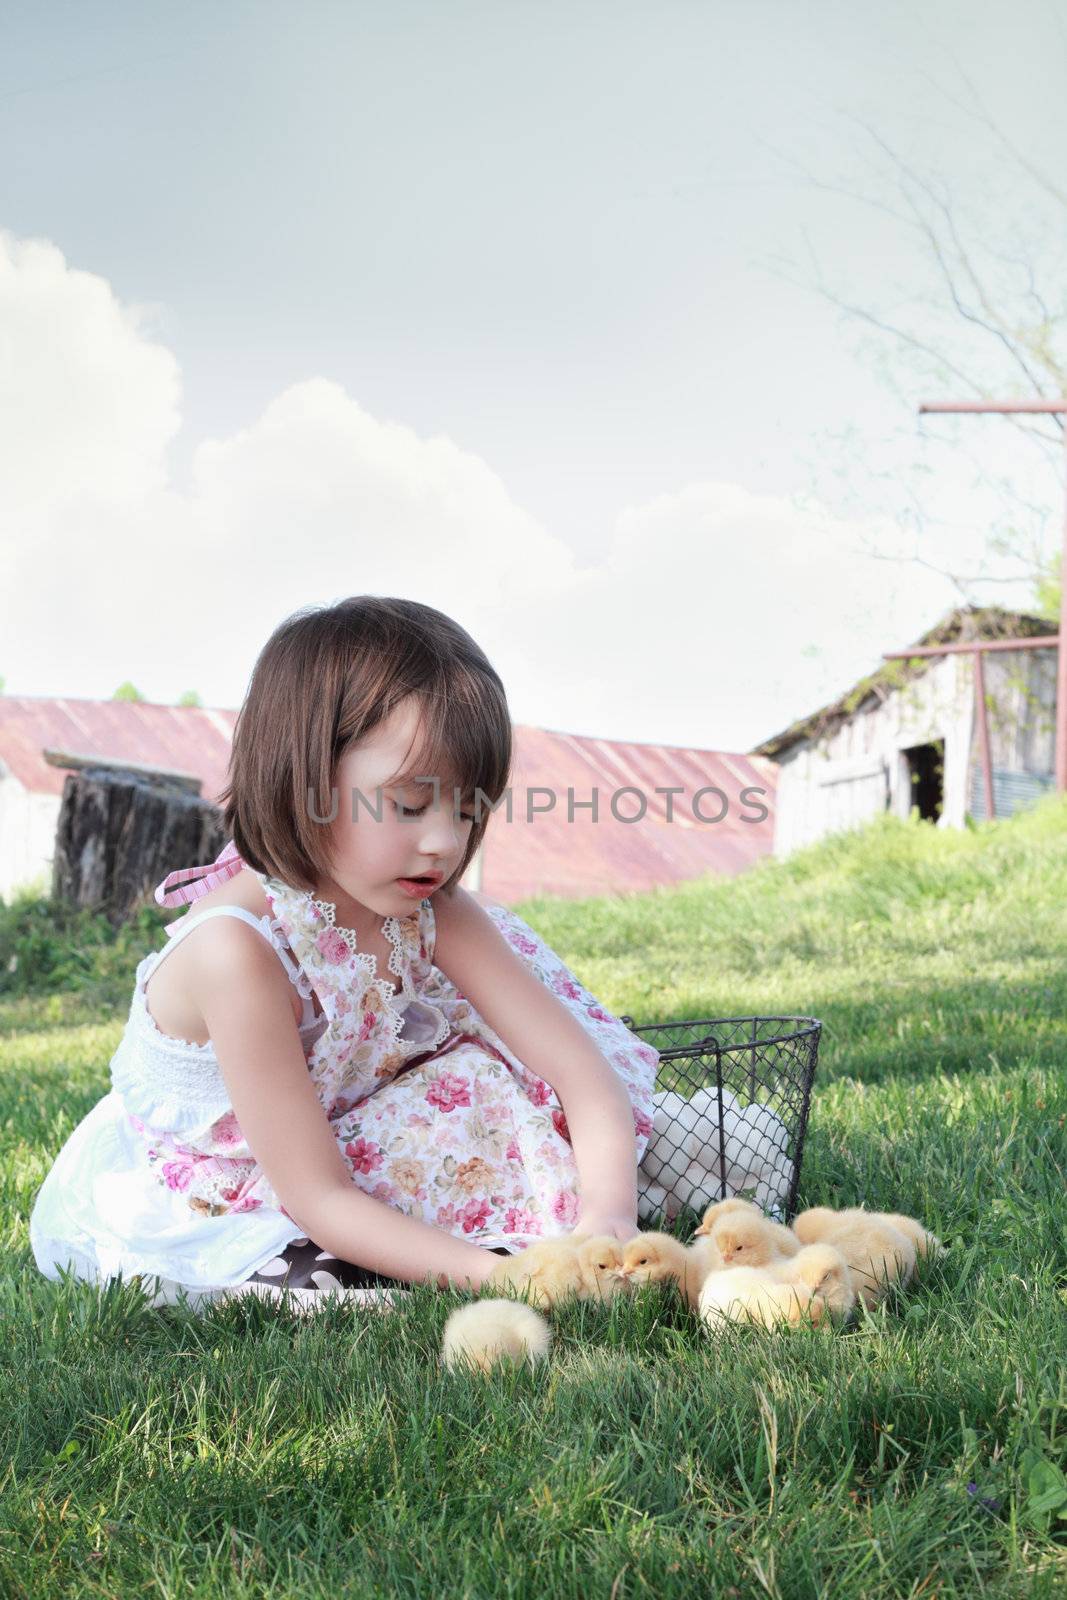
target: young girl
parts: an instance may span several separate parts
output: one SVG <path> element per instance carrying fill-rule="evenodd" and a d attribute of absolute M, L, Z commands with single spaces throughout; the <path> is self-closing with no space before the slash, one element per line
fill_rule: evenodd
<path fill-rule="evenodd" d="M 435 609 L 409 600 L 364 596 L 296 613 L 278 627 L 259 657 L 235 730 L 223 818 L 232 841 L 212 866 L 171 871 L 154 893 L 160 905 L 198 904 L 166 929 L 170 943 L 139 963 L 129 1019 L 111 1065 L 111 1089 L 68 1138 L 37 1197 L 30 1224 L 36 1263 L 51 1278 L 65 1268 L 88 1280 L 142 1274 L 162 1304 L 184 1292 L 194 1304 L 236 1291 L 275 1294 L 283 1287 L 312 1303 L 323 1288 L 370 1296 L 396 1279 L 479 1288 L 499 1257 L 537 1237 L 575 1231 L 629 1237 L 637 1230 L 636 1170 L 651 1133 L 657 1053 L 609 1014 L 520 917 L 458 886 L 508 785 L 512 730 L 503 686 L 485 655 L 462 627 Z"/>

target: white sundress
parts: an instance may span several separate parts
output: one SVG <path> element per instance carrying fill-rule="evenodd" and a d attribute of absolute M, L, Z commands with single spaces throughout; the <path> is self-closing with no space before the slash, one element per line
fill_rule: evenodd
<path fill-rule="evenodd" d="M 213 1048 L 172 1038 L 160 1032 L 146 1006 L 145 984 L 160 960 L 206 916 L 235 914 L 250 922 L 273 945 L 305 1003 L 299 1030 L 311 1078 L 356 1185 L 394 1208 L 484 1247 L 520 1248 L 537 1237 L 568 1232 L 578 1219 L 579 1181 L 564 1114 L 553 1089 L 520 1061 L 433 962 L 435 917 L 428 897 L 409 916 L 385 918 L 384 931 L 393 947 L 387 969 L 401 981 L 399 994 L 348 930 L 337 929 L 333 905 L 257 872 L 271 914 L 258 918 L 236 906 L 189 914 L 166 929 L 171 943 L 139 962 L 128 1020 L 111 1064 L 111 1089 L 71 1133 L 39 1191 L 30 1220 L 35 1262 L 51 1278 L 63 1267 L 88 1280 L 135 1276 L 159 1279 L 157 1304 L 186 1293 L 194 1302 L 226 1294 L 304 1235 L 288 1215 L 242 1137 Z M 533 929 L 508 908 L 486 907 L 503 936 L 591 1035 L 627 1089 L 634 1117 L 635 1161 L 640 1162 L 652 1131 L 658 1053 L 600 1005 Z M 210 869 L 186 869 L 169 875 L 155 892 L 157 901 L 191 900 L 244 865 L 231 844 L 199 887 L 165 895 L 166 886 Z"/>

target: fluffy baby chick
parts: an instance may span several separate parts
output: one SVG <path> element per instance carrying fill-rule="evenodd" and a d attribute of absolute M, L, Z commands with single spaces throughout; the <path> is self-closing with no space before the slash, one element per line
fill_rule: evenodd
<path fill-rule="evenodd" d="M 524 1250 L 503 1258 L 490 1272 L 487 1281 L 495 1287 L 510 1285 L 520 1292 L 528 1290 L 529 1303 L 545 1310 L 567 1295 L 580 1293 L 585 1286 L 579 1256 L 579 1246 L 582 1242 L 567 1235 L 536 1240 Z"/>
<path fill-rule="evenodd" d="M 577 1258 L 580 1282 L 577 1292 L 580 1298 L 608 1301 L 626 1290 L 626 1282 L 621 1273 L 623 1262 L 623 1245 L 617 1237 L 605 1235 L 585 1237 L 577 1241 Z"/>
<path fill-rule="evenodd" d="M 860 1208 L 848 1208 L 836 1211 L 827 1207 L 812 1207 L 798 1213 L 792 1224 L 792 1229 L 803 1245 L 817 1242 L 824 1238 L 827 1231 L 848 1218 L 871 1215 Z"/>
<path fill-rule="evenodd" d="M 857 1296 L 855 1282 L 850 1268 L 839 1250 L 829 1244 L 814 1244 L 801 1248 L 795 1256 L 771 1263 L 765 1270 L 778 1282 L 798 1284 L 811 1291 L 812 1299 L 810 1304 L 811 1320 L 817 1323 L 825 1314 L 843 1318 L 853 1310 Z"/>
<path fill-rule="evenodd" d="M 930 1255 L 936 1257 L 944 1253 L 944 1246 L 938 1237 L 927 1229 L 916 1219 L 903 1214 L 893 1213 L 878 1214 L 888 1223 L 910 1238 L 915 1247 L 917 1255 L 922 1256 Z"/>
<path fill-rule="evenodd" d="M 710 1204 L 704 1212 L 701 1223 L 694 1231 L 695 1235 L 708 1236 L 716 1220 L 731 1213 L 744 1211 L 759 1214 L 759 1210 L 752 1202 L 736 1197 L 732 1197 Z"/>
<path fill-rule="evenodd" d="M 655 1231 L 645 1231 L 639 1233 L 623 1245 L 620 1273 L 621 1280 L 628 1288 L 637 1288 L 647 1283 L 674 1282 L 684 1294 L 687 1279 L 688 1253 L 685 1246 L 671 1235 Z"/>
<path fill-rule="evenodd" d="M 709 1273 L 720 1271 L 726 1266 L 713 1237 L 694 1238 L 687 1247 L 687 1270 L 685 1294 L 691 1309 L 697 1311 L 700 1288 Z"/>
<path fill-rule="evenodd" d="M 724 1266 L 765 1266 L 772 1262 L 796 1255 L 800 1247 L 797 1237 L 790 1229 L 766 1217 L 754 1208 L 751 1212 L 738 1210 L 719 1215 L 712 1221 L 709 1238 L 718 1250 Z"/>
<path fill-rule="evenodd" d="M 451 1371 L 472 1365 L 488 1373 L 494 1366 L 510 1361 L 517 1365 L 527 1361 L 532 1368 L 547 1356 L 552 1340 L 552 1332 L 545 1318 L 530 1306 L 518 1301 L 503 1299 L 486 1299 L 474 1301 L 453 1311 L 445 1323 L 442 1339 L 442 1364 Z"/>
<path fill-rule="evenodd" d="M 700 1240 L 687 1247 L 670 1234 L 645 1230 L 624 1245 L 621 1277 L 632 1288 L 655 1282 L 674 1282 L 691 1308 L 696 1311 L 700 1288 L 709 1271 L 722 1267 L 721 1259 L 711 1240 Z"/>
<path fill-rule="evenodd" d="M 732 1267 L 708 1275 L 700 1291 L 697 1310 L 701 1320 L 710 1325 L 722 1320 L 757 1322 L 769 1327 L 785 1322 L 795 1326 L 803 1319 L 817 1320 L 825 1311 L 825 1305 L 813 1308 L 814 1290 L 804 1281 L 779 1282 L 764 1268 Z"/>
<path fill-rule="evenodd" d="M 811 1208 L 797 1216 L 793 1226 L 795 1234 L 805 1244 L 819 1242 L 832 1245 L 843 1255 L 851 1270 L 860 1299 L 869 1308 L 877 1305 L 893 1282 L 907 1283 L 914 1273 L 917 1249 L 911 1238 L 881 1215 L 856 1207 L 837 1213 L 827 1208 Z"/>

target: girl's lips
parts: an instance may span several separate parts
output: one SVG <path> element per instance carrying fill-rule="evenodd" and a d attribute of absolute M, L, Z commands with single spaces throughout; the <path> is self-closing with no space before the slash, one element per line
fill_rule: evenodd
<path fill-rule="evenodd" d="M 431 893 L 444 880 L 440 874 L 435 874 L 422 879 L 399 878 L 395 881 L 404 893 L 413 897 L 421 897 Z"/>

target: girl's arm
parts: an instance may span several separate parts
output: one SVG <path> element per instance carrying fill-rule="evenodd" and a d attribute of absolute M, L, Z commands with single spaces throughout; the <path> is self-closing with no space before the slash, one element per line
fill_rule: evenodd
<path fill-rule="evenodd" d="M 193 994 L 205 1020 L 239 1126 L 290 1218 L 318 1245 L 341 1259 L 408 1282 L 435 1279 L 442 1288 L 452 1279 L 458 1287 L 479 1287 L 499 1258 L 496 1254 L 401 1213 L 360 1190 L 353 1182 L 310 1079 L 290 1001 L 291 984 L 272 949 L 251 930 L 217 918 L 200 931 L 191 949 Z"/>
<path fill-rule="evenodd" d="M 436 942 L 433 960 L 510 1049 L 531 1070 L 555 1089 L 565 1114 L 580 1177 L 582 1214 L 631 1218 L 637 1228 L 637 1169 L 635 1124 L 629 1097 L 617 1073 L 580 1023 L 512 949 L 484 909 L 465 890 L 457 887 L 451 897 L 435 897 Z"/>

